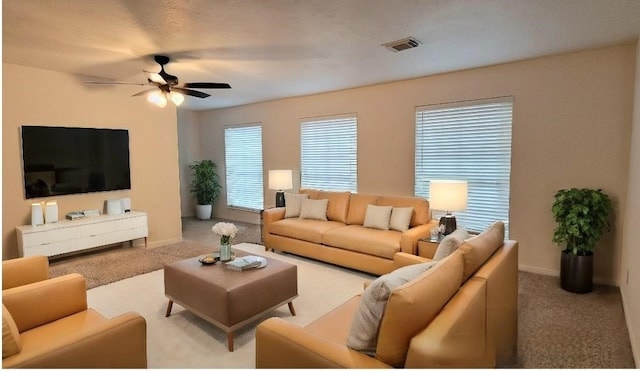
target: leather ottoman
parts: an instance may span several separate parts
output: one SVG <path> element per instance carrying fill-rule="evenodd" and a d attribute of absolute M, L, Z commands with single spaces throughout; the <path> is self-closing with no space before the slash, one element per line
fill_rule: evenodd
<path fill-rule="evenodd" d="M 165 265 L 164 270 L 164 278 L 165 296 L 169 298 L 166 316 L 170 316 L 173 303 L 177 303 L 198 316 L 227 332 L 228 350 L 233 352 L 233 332 L 259 318 L 268 312 L 287 303 L 291 314 L 296 314 L 291 300 L 297 297 L 297 266 L 267 257 L 267 267 L 250 269 L 245 271 L 234 271 L 224 267 L 222 263 L 211 265 L 203 265 L 196 257 Z M 245 251 L 234 249 L 236 256 L 249 255 Z"/>

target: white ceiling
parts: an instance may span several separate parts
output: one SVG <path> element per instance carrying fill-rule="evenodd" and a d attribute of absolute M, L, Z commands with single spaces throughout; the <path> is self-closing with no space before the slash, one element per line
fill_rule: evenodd
<path fill-rule="evenodd" d="M 165 68 L 168 73 L 178 76 L 181 82 L 228 82 L 233 88 L 229 90 L 203 90 L 213 96 L 203 99 L 188 97 L 182 108 L 199 110 L 232 106 L 287 97 L 344 89 L 579 50 L 637 41 L 640 34 L 640 0 L 239 0 L 3 0 L 2 19 L 3 35 L 3 62 L 85 75 L 95 78 L 144 83 L 147 77 L 141 70 L 160 71 L 152 56 L 156 54 L 167 54 L 173 60 Z M 417 48 L 395 53 L 389 51 L 380 44 L 412 36 L 424 43 Z M 96 86 L 130 95 L 140 91 L 142 86 Z"/>

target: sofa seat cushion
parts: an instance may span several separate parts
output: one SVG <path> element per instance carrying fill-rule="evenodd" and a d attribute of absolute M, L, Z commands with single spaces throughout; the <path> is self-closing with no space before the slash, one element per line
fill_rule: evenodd
<path fill-rule="evenodd" d="M 349 334 L 352 322 L 362 299 L 362 294 L 358 294 L 316 320 L 305 327 L 305 330 L 320 337 L 328 339 L 339 344 L 346 344 Z"/>
<path fill-rule="evenodd" d="M 270 224 L 269 229 L 270 233 L 276 235 L 287 237 L 319 244 L 322 244 L 322 235 L 329 231 L 340 228 L 345 227 L 344 223 L 332 221 L 324 221 L 309 219 L 290 218 L 277 221 Z"/>
<path fill-rule="evenodd" d="M 58 343 L 61 338 L 72 335 L 74 336 L 86 329 L 87 330 L 93 328 L 97 325 L 106 321 L 105 317 L 93 309 L 87 309 L 86 311 L 82 311 L 21 333 L 22 347 L 22 352 L 17 356 L 28 356 L 31 351 L 40 350 L 47 347 L 51 344 Z"/>
<path fill-rule="evenodd" d="M 400 242 L 402 234 L 401 232 L 390 230 L 378 230 L 355 225 L 351 225 L 341 228 L 333 229 L 325 231 L 322 236 L 322 244 L 329 246 L 359 252 L 392 260 L 395 253 L 400 252 Z"/>

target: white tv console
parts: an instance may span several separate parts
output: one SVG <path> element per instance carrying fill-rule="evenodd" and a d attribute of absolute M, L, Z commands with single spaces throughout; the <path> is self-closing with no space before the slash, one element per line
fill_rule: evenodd
<path fill-rule="evenodd" d="M 143 238 L 145 246 L 148 235 L 147 212 L 129 212 L 116 215 L 89 216 L 74 220 L 61 220 L 54 223 L 35 226 L 28 225 L 16 227 L 18 245 L 20 256 L 44 255 L 49 257 L 76 251 Z"/>

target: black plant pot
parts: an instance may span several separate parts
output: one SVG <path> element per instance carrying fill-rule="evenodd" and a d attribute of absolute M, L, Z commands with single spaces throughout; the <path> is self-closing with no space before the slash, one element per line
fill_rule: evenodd
<path fill-rule="evenodd" d="M 578 256 L 563 251 L 561 254 L 561 260 L 560 279 L 562 289 L 574 293 L 586 293 L 591 292 L 592 288 L 593 266 L 593 254 L 585 256 Z"/>

